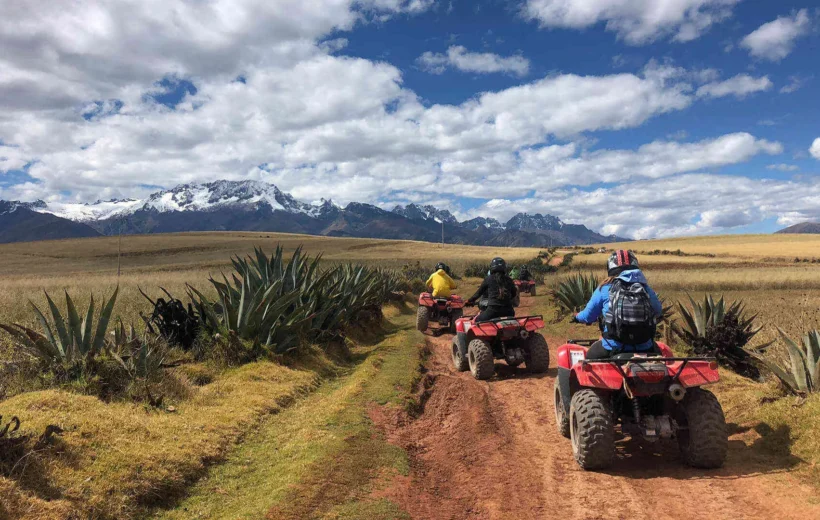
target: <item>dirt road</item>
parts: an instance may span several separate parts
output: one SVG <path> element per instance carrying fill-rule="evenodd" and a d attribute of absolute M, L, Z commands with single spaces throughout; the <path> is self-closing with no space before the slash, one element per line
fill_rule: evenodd
<path fill-rule="evenodd" d="M 820 519 L 820 501 L 810 487 L 800 484 L 783 468 L 751 459 L 745 433 L 735 425 L 731 425 L 730 455 L 724 469 L 713 471 L 695 470 L 680 463 L 674 442 L 655 447 L 638 442 L 619 442 L 619 457 L 613 469 L 604 473 L 583 472 L 572 457 L 569 441 L 558 434 L 554 419 L 552 397 L 555 368 L 539 377 L 496 363 L 497 375 L 488 382 L 475 381 L 468 373 L 455 373 L 450 360 L 450 334 L 439 337 L 426 336 L 431 355 L 427 365 L 429 394 L 423 413 L 416 419 L 376 416 L 392 441 L 408 450 L 411 456 L 411 476 L 399 479 L 382 495 L 400 504 L 416 519 L 572 519 L 581 520 L 640 519 L 655 520 L 676 519 Z M 552 349 L 563 343 L 563 338 L 546 337 Z M 554 350 L 551 366 L 555 366 Z"/>

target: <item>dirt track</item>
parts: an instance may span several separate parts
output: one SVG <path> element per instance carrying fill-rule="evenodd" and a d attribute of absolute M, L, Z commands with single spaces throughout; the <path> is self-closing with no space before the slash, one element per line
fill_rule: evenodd
<path fill-rule="evenodd" d="M 751 437 L 734 424 L 727 465 L 719 471 L 689 469 L 678 460 L 676 443 L 652 447 L 639 442 L 619 441 L 619 457 L 613 469 L 605 473 L 582 472 L 573 460 L 569 441 L 558 434 L 554 419 L 552 397 L 555 368 L 544 376 L 533 376 L 496 362 L 497 375 L 487 383 L 474 380 L 469 373 L 455 373 L 450 360 L 451 335 L 426 336 L 431 352 L 428 367 L 429 398 L 421 416 L 413 421 L 376 412 L 373 418 L 383 426 L 391 440 L 409 451 L 411 458 L 411 476 L 397 480 L 383 495 L 398 503 L 416 519 L 593 519 L 597 520 L 624 519 L 820 519 L 818 498 L 809 487 L 798 483 L 784 468 L 751 461 L 746 443 Z M 551 349 L 563 343 L 563 338 L 547 338 Z M 553 350 L 551 366 L 556 366 Z"/>

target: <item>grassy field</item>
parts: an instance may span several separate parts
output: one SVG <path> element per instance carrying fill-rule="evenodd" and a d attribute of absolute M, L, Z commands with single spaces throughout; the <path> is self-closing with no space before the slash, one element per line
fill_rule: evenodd
<path fill-rule="evenodd" d="M 289 362 L 261 361 L 227 369 L 201 364 L 181 367 L 165 408 L 157 409 L 126 400 L 108 402 L 64 388 L 49 388 L 21 393 L 5 387 L 0 376 L 0 416 L 19 415 L 26 431 L 36 435 L 50 424 L 58 424 L 66 431 L 50 449 L 8 469 L 0 463 L 0 518 L 64 518 L 76 515 L 103 518 L 129 518 L 155 512 L 166 518 L 217 517 L 226 506 L 242 513 L 238 518 L 257 518 L 271 512 L 277 518 L 301 518 L 306 511 L 321 511 L 331 518 L 404 518 L 390 503 L 366 500 L 375 474 L 406 471 L 406 454 L 390 448 L 372 432 L 365 411 L 370 402 L 402 404 L 418 371 L 418 338 L 407 332 L 411 319 L 397 308 L 390 312 L 386 331 L 351 343 L 351 359 L 330 358 L 319 349 Z M 426 267 L 443 260 L 456 268 L 500 255 L 512 263 L 533 258 L 537 249 L 512 249 L 255 233 L 204 233 L 123 237 L 121 276 L 117 277 L 117 239 L 107 238 L 0 246 L 0 284 L 0 324 L 14 321 L 35 325 L 28 301 L 44 305 L 43 289 L 56 296 L 66 288 L 83 306 L 92 292 L 96 298 L 121 287 L 114 315 L 136 324 L 149 307 L 137 287 L 157 296 L 161 286 L 182 297 L 187 283 L 209 291 L 208 277 L 228 267 L 232 255 L 248 253 L 257 245 L 271 252 L 279 242 L 290 252 L 302 244 L 311 253 L 323 252 L 325 263 L 352 261 L 396 267 L 419 261 Z M 794 261 L 794 257 L 820 257 L 820 236 L 779 235 L 775 236 L 723 237 L 638 242 L 625 245 L 638 251 L 666 249 L 707 256 L 639 255 L 650 283 L 671 303 L 712 293 L 743 301 L 764 328 L 754 342 L 776 339 L 776 326 L 795 336 L 820 325 L 820 265 Z M 775 383 L 753 383 L 730 375 L 718 390 L 732 422 L 748 426 L 761 441 L 762 456 L 795 456 L 807 462 L 804 468 L 820 466 L 820 446 L 812 432 L 819 427 L 820 398 L 813 396 L 794 409 L 792 399 L 771 400 L 781 395 Z M 575 255 L 570 270 L 592 271 L 602 277 L 607 254 Z M 567 336 L 582 333 L 564 321 L 548 324 L 550 336 Z M 16 357 L 5 335 L 0 335 L 0 366 Z M 536 300 L 545 316 L 556 315 L 546 290 Z M 560 275 L 546 279 L 553 285 Z M 271 457 L 260 457 L 276 447 Z"/>

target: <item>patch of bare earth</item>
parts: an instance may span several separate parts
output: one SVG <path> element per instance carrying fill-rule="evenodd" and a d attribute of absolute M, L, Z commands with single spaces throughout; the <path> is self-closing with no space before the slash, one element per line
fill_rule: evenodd
<path fill-rule="evenodd" d="M 377 495 L 397 503 L 415 519 L 553 519 L 601 520 L 640 519 L 653 520 L 678 519 L 820 519 L 820 498 L 810 486 L 803 485 L 787 472 L 796 462 L 784 459 L 762 461 L 751 453 L 750 445 L 754 440 L 745 429 L 732 425 L 729 459 L 723 469 L 712 471 L 698 470 L 682 465 L 674 442 L 654 446 L 638 441 L 620 440 L 618 460 L 610 472 L 582 472 L 572 457 L 570 442 L 559 435 L 554 420 L 552 398 L 555 369 L 540 377 L 496 363 L 497 375 L 488 382 L 475 381 L 468 373 L 456 373 L 450 361 L 451 335 L 426 337 L 431 354 L 427 364 L 428 391 L 422 413 L 415 419 L 382 409 L 371 411 L 371 416 L 393 442 L 409 451 L 412 469 L 408 477 L 399 477 Z M 547 338 L 552 348 L 562 344 L 563 338 Z"/>

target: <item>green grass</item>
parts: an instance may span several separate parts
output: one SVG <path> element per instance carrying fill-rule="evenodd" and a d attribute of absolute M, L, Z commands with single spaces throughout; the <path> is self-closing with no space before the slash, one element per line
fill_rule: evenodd
<path fill-rule="evenodd" d="M 354 349 L 355 364 L 348 374 L 325 384 L 316 392 L 295 406 L 267 420 L 259 431 L 248 438 L 230 454 L 226 463 L 213 468 L 207 477 L 194 486 L 188 497 L 173 510 L 160 513 L 157 518 L 170 519 L 212 518 L 253 519 L 265 517 L 280 519 L 327 518 L 408 518 L 396 505 L 384 500 L 369 500 L 369 492 L 385 475 L 409 473 L 408 458 L 404 451 L 390 444 L 377 432 L 368 416 L 369 407 L 380 405 L 403 407 L 417 378 L 421 357 L 421 336 L 411 329 L 411 316 L 403 315 L 393 318 L 394 330 L 378 343 Z"/>

